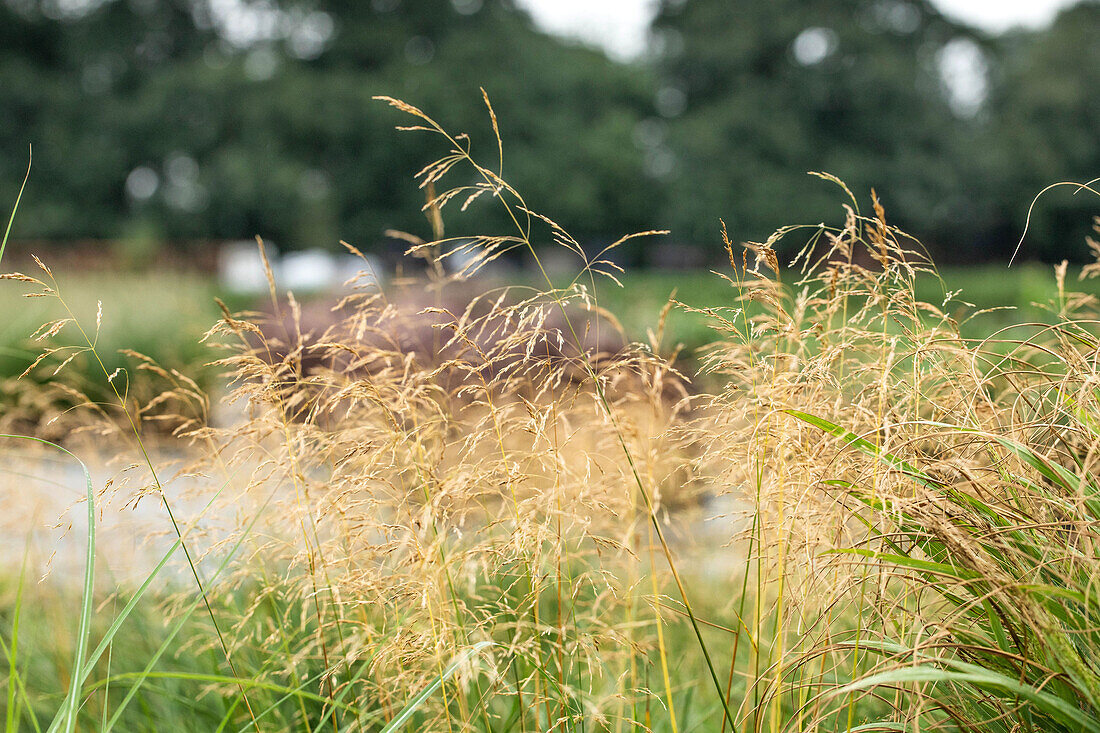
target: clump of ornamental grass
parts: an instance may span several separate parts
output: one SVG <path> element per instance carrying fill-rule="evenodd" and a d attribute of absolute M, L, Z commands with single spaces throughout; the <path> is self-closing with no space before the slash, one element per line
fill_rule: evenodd
<path fill-rule="evenodd" d="M 350 694 L 366 718 L 335 711 L 341 725 L 393 724 L 415 692 L 437 686 L 436 693 L 415 701 L 414 725 L 439 729 L 631 729 L 668 704 L 670 652 L 662 642 L 662 618 L 652 601 L 666 586 L 655 578 L 670 551 L 661 538 L 670 503 L 689 503 L 701 480 L 692 467 L 693 449 L 675 429 L 692 409 L 682 376 L 650 348 L 634 346 L 606 354 L 600 332 L 614 324 L 599 313 L 593 283 L 611 263 L 588 257 L 560 226 L 533 213 L 499 175 L 475 163 L 464 145 L 415 108 L 390 100 L 450 146 L 447 156 L 420 174 L 436 238 L 428 243 L 409 236 L 410 253 L 429 257 L 438 303 L 446 303 L 445 291 L 505 251 L 522 246 L 538 259 L 532 241 L 542 236 L 577 253 L 586 278 L 558 286 L 548 278 L 543 289 L 490 292 L 455 310 L 437 304 L 411 311 L 372 284 L 358 289 L 334 307 L 334 321 L 321 332 L 303 330 L 302 309 L 291 295 L 280 296 L 271 277 L 271 320 L 258 322 L 228 314 L 207 336 L 230 351 L 219 363 L 229 370 L 234 388 L 228 399 L 244 404 L 245 420 L 224 430 L 198 430 L 194 436 L 217 444 L 216 460 L 264 478 L 250 485 L 276 488 L 262 534 L 248 542 L 249 559 L 226 583 L 256 598 L 234 621 L 234 634 L 278 658 L 270 673 L 302 679 L 305 660 L 319 661 L 326 672 L 318 693 L 331 699 Z M 518 227 L 505 235 L 449 240 L 442 236 L 442 212 L 454 199 L 468 205 L 479 197 L 505 208 Z M 258 635 L 254 614 L 292 603 L 305 615 Z M 480 179 L 473 185 L 433 194 L 451 168 L 462 164 Z M 436 265 L 463 250 L 465 267 L 450 277 Z M 409 335 L 428 328 L 431 334 L 411 344 Z"/>
<path fill-rule="evenodd" d="M 394 101 L 452 146 L 447 157 L 422 173 L 435 241 L 410 240 L 410 253 L 429 258 L 435 304 L 412 308 L 373 286 L 359 288 L 335 306 L 331 324 L 311 329 L 296 298 L 272 288 L 268 316 L 225 314 L 204 339 L 219 349 L 238 419 L 223 428 L 210 425 L 207 399 L 183 376 L 131 355 L 168 385 L 155 399 L 135 408 L 118 371 L 101 370 L 116 399 L 113 407 L 95 406 L 105 424 L 128 424 L 148 481 L 108 487 L 132 503 L 162 501 L 171 547 L 156 572 L 177 554 L 190 588 L 164 608 L 169 631 L 143 671 L 118 671 L 105 655 L 136 605 L 118 615 L 90 657 L 77 657 L 70 694 L 55 719 L 62 727 L 100 711 L 107 727 L 146 724 L 135 708 L 166 679 L 189 679 L 224 703 L 220 727 L 393 730 L 403 727 L 491 730 L 677 727 L 674 699 L 692 691 L 672 681 L 685 656 L 671 649 L 669 614 L 687 613 L 700 644 L 702 626 L 677 575 L 677 609 L 666 610 L 669 508 L 691 505 L 704 480 L 693 467 L 695 448 L 681 428 L 693 411 L 686 380 L 651 344 L 611 348 L 603 334 L 616 326 L 596 301 L 596 278 L 614 277 L 614 266 L 601 256 L 590 259 L 559 225 L 535 215 L 498 174 L 475 163 L 462 143 L 415 109 Z M 455 308 L 444 294 L 508 248 L 525 247 L 536 259 L 535 238 L 551 240 L 581 257 L 582 274 L 573 282 L 482 294 Z M 142 436 L 144 423 L 169 405 L 176 432 L 207 456 L 188 472 L 207 476 L 213 488 L 200 497 L 171 497 Z M 467 205 L 477 198 L 504 207 L 518 227 L 511 234 L 452 241 L 442 237 L 442 210 L 460 194 Z M 102 363 L 93 330 L 70 313 L 44 327 L 49 339 L 68 329 L 82 337 L 77 351 Z M 156 672 L 169 651 L 212 660 L 207 672 Z M 433 192 L 445 173 L 460 162 L 481 179 L 472 187 Z M 12 275 L 69 310 L 47 265 L 40 276 Z M 91 559 L 77 649 L 91 644 Z M 680 712 L 714 720 L 729 716 L 712 700 Z M 463 247 L 465 267 L 452 277 L 439 266 Z M 39 363 L 64 371 L 64 353 L 49 347 Z M 147 595 L 155 573 L 130 598 L 134 604 Z M 427 328 L 429 338 L 410 344 L 409 333 Z M 88 485 L 87 508 L 105 496 Z M 89 521 L 89 559 L 94 555 L 94 521 Z M 24 710 L 40 709 L 40 701 L 27 699 Z"/>
<path fill-rule="evenodd" d="M 500 135 L 491 169 L 472 157 L 469 137 L 451 134 L 415 106 L 386 99 L 447 151 L 419 174 L 433 237 L 404 236 L 430 273 L 425 298 L 410 302 L 365 278 L 320 321 L 274 283 L 266 314 L 229 312 L 205 335 L 228 382 L 229 421 L 211 421 L 211 404 L 194 382 L 133 353 L 133 363 L 166 385 L 147 405 L 135 405 L 117 371 L 100 369 L 114 401 L 96 406 L 101 423 L 141 457 L 130 479 L 96 490 L 87 478 L 88 558 L 71 666 L 51 692 L 20 640 L 21 589 L 0 641 L 9 664 L 7 730 L 40 719 L 48 729 L 154 729 L 168 698 L 194 711 L 197 730 L 414 730 L 1092 730 L 1098 728 L 1097 479 L 1096 302 L 1066 290 L 1064 265 L 1050 324 L 1023 324 L 975 342 L 959 335 L 967 305 L 946 291 L 938 304 L 916 299 L 916 281 L 937 276 L 918 243 L 889 225 L 876 197 L 865 215 L 852 195 L 841 226 L 785 227 L 766 242 L 737 246 L 728 239 L 730 300 L 702 312 L 716 328 L 694 387 L 662 349 L 663 314 L 650 344 L 624 345 L 598 299 L 599 281 L 616 279 L 605 252 L 592 257 L 560 226 L 535 212 L 505 180 Z M 148 579 L 95 609 L 95 505 L 115 491 L 131 502 L 161 502 L 168 544 Z M 178 497 L 142 437 L 144 423 L 167 421 L 201 458 L 185 474 L 207 489 Z M 541 286 L 476 292 L 477 270 L 515 248 L 527 252 L 546 281 Z M 726 550 L 708 554 L 686 542 L 699 528 L 690 511 L 726 493 L 734 521 Z M 473 205 L 501 207 L 513 230 L 483 237 L 445 237 L 444 212 Z M 544 243 L 576 254 L 580 275 L 558 283 L 540 266 Z M 80 334 L 76 351 L 102 365 L 93 329 L 70 313 L 43 332 Z M 11 276 L 66 305 L 46 265 L 38 277 Z M 120 642 L 134 624 L 148 637 L 159 613 L 165 628 L 149 648 Z M 168 597 L 150 591 L 173 561 L 180 565 Z M 782 242 L 805 240 L 787 265 Z M 67 352 L 50 352 L 41 362 L 63 365 Z"/>
<path fill-rule="evenodd" d="M 843 229 L 814 228 L 791 268 L 780 267 L 775 245 L 805 229 L 785 229 L 738 261 L 729 247 L 740 305 L 713 314 L 724 337 L 711 351 L 707 368 L 723 376 L 727 387 L 709 405 L 715 421 L 699 426 L 729 490 L 750 499 L 749 564 L 741 583 L 736 640 L 754 649 L 751 670 L 730 668 L 730 679 L 747 681 L 738 714 L 750 729 L 835 729 L 1094 730 L 1100 726 L 1100 616 L 1095 583 L 1100 574 L 1097 465 L 1098 435 L 1096 299 L 1066 291 L 1066 264 L 1056 269 L 1059 297 L 1051 307 L 1052 324 L 1021 324 L 977 341 L 962 339 L 948 292 L 942 304 L 921 303 L 913 297 L 915 278 L 934 274 L 917 244 L 888 225 L 876 199 L 872 216 L 861 216 L 853 198 Z M 1096 275 L 1094 264 L 1081 277 Z"/>

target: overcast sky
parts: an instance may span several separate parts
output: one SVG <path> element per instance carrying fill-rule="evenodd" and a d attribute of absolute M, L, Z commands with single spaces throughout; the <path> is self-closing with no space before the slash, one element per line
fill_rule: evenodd
<path fill-rule="evenodd" d="M 606 46 L 614 56 L 628 58 L 642 51 L 645 40 L 645 31 L 655 3 L 651 0 L 519 0 L 546 29 Z M 1077 0 L 932 0 L 943 12 L 961 20 L 995 31 L 1003 30 L 1016 25 L 1035 27 L 1048 23 L 1061 8 L 1074 4 Z"/>

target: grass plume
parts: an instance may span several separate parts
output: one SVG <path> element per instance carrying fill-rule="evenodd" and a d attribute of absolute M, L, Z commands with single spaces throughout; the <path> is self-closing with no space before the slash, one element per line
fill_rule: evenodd
<path fill-rule="evenodd" d="M 479 163 L 469 136 L 451 133 L 417 107 L 386 98 L 445 150 L 419 173 L 431 239 L 402 235 L 427 266 L 418 287 L 381 287 L 368 266 L 336 304 L 300 301 L 270 278 L 271 302 L 261 312 L 228 308 L 203 337 L 226 381 L 221 420 L 195 380 L 132 352 L 126 358 L 164 388 L 138 406 L 98 354 L 96 335 L 81 328 L 75 351 L 93 353 L 116 400 L 109 407 L 86 399 L 88 419 L 117 440 L 124 423 L 150 477 L 143 489 L 120 483 L 99 493 L 137 503 L 146 492 L 168 501 L 155 456 L 141 441 L 145 422 L 167 421 L 192 462 L 183 472 L 213 490 L 168 523 L 172 548 L 144 584 L 115 590 L 127 603 L 116 617 L 90 613 L 76 649 L 99 637 L 91 656 L 51 669 L 24 656 L 50 643 L 28 627 L 22 585 L 0 607 L 0 634 L 8 660 L 6 728 L 47 727 L 62 714 L 85 728 L 151 730 L 164 720 L 182 730 L 418 730 L 477 731 L 1100 730 L 1100 606 L 1097 602 L 1100 426 L 1096 297 L 1073 291 L 1061 266 L 1044 322 L 1017 323 L 975 339 L 963 328 L 976 311 L 944 286 L 917 242 L 892 226 L 873 191 L 866 211 L 839 181 L 843 218 L 834 226 L 786 226 L 764 243 L 734 243 L 722 232 L 730 266 L 714 275 L 726 284 L 725 299 L 708 308 L 668 301 L 646 343 L 630 341 L 601 296 L 623 280 L 607 250 L 593 255 L 504 181 L 504 152 L 492 106 L 493 168 Z M 707 320 L 713 332 L 692 376 L 664 333 L 673 308 Z M 475 205 L 502 207 L 511 229 L 479 236 L 445 236 L 448 211 Z M 483 286 L 482 271 L 510 250 L 525 250 L 543 280 L 537 285 Z M 64 369 L 74 347 L 60 343 L 80 322 L 71 310 L 45 324 L 41 368 Z M 151 581 L 179 549 L 192 582 L 151 593 Z M 548 246 L 565 248 L 578 261 L 576 276 L 557 277 L 541 259 Z M 7 276 L 59 299 L 60 287 L 44 264 L 47 279 Z M 146 644 L 118 642 L 130 627 Z"/>

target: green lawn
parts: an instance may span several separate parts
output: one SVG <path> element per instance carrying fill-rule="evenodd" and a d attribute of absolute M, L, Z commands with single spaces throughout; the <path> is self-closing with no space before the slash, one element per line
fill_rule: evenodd
<path fill-rule="evenodd" d="M 1053 267 L 1035 264 L 1025 264 L 1008 268 L 1002 265 L 989 265 L 941 270 L 942 283 L 931 276 L 921 278 L 916 293 L 921 300 L 940 306 L 948 292 L 961 290 L 947 313 L 961 322 L 964 335 L 980 339 L 1006 326 L 1033 321 L 1047 322 L 1050 318 L 1049 312 L 1033 304 L 1052 304 L 1058 296 Z M 619 288 L 608 280 L 599 285 L 599 302 L 620 319 L 632 339 L 645 339 L 646 329 L 655 327 L 661 309 L 671 296 L 689 306 L 700 308 L 736 307 L 735 293 L 728 281 L 709 271 L 629 271 L 619 277 L 624 287 Z M 679 342 L 689 349 L 697 348 L 710 342 L 714 335 L 704 316 L 677 309 L 670 313 L 664 345 L 666 349 Z M 1100 279 L 1082 282 L 1077 280 L 1078 268 L 1072 268 L 1067 279 L 1066 289 L 1100 296 Z M 1005 306 L 1017 309 L 982 313 L 978 311 Z M 719 271 L 729 275 L 729 267 Z"/>
<path fill-rule="evenodd" d="M 64 298 L 85 328 L 94 333 L 98 300 L 103 302 L 103 320 L 98 345 L 111 370 L 123 362 L 114 355 L 122 347 L 148 354 L 166 366 L 187 367 L 208 359 L 210 352 L 198 344 L 199 336 L 220 316 L 214 298 L 218 291 L 213 277 L 194 273 L 87 273 L 59 271 L 57 277 Z M 1050 303 L 1058 296 L 1052 268 L 1031 264 L 1014 267 L 986 266 L 943 270 L 943 285 L 930 277 L 921 280 L 917 295 L 936 306 L 943 302 L 945 290 L 962 290 L 957 299 L 975 304 L 973 309 L 957 305 L 949 312 L 960 321 L 978 310 L 1008 305 L 1021 309 L 1017 312 L 1001 311 L 980 315 L 964 324 L 964 334 L 980 338 L 1006 325 L 1049 318 L 1031 303 Z M 632 339 L 645 340 L 647 329 L 655 329 L 662 308 L 671 297 L 690 306 L 702 308 L 735 307 L 734 289 L 724 279 L 709 271 L 669 271 L 637 270 L 621 274 L 622 289 L 609 280 L 597 281 L 598 302 L 617 316 Z M 27 337 L 42 323 L 68 315 L 55 299 L 21 297 L 32 288 L 21 283 L 5 282 L 0 285 L 0 376 L 17 376 L 38 353 Z M 675 309 L 669 314 L 663 346 L 667 350 L 681 342 L 689 351 L 709 343 L 714 335 L 704 316 Z M 1071 271 L 1068 288 L 1100 295 L 1100 280 L 1080 283 Z M 57 341 L 71 344 L 79 342 L 80 332 L 68 325 Z M 239 300 L 235 305 L 242 307 L 248 302 Z"/>

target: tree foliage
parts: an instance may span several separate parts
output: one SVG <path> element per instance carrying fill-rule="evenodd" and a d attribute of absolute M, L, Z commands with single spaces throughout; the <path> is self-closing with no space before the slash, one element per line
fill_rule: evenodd
<path fill-rule="evenodd" d="M 968 202 L 960 198 L 966 171 L 957 162 L 966 123 L 952 107 L 950 93 L 941 79 L 939 63 L 946 45 L 974 37 L 971 31 L 941 16 L 927 1 L 775 0 L 769 2 L 705 0 L 684 3 L 667 0 L 654 24 L 664 47 L 661 60 L 665 84 L 684 95 L 684 111 L 672 127 L 672 145 L 680 154 L 673 181 L 675 222 L 689 238 L 713 237 L 712 218 L 720 213 L 736 238 L 761 239 L 794 217 L 809 223 L 822 220 L 837 208 L 837 189 L 805 174 L 821 170 L 842 178 L 862 197 L 874 186 L 892 213 L 903 216 L 903 223 L 927 234 L 957 232 L 970 216 Z"/>
<path fill-rule="evenodd" d="M 176 0 L 109 0 L 70 17 L 51 11 L 50 4 L 0 4 L 0 106 L 7 111 L 0 123 L 0 141 L 6 151 L 0 171 L 0 198 L 15 184 L 27 141 L 35 144 L 35 168 L 20 224 L 24 237 L 119 237 L 136 227 L 152 226 L 163 236 L 181 240 L 269 236 L 290 247 L 336 246 L 338 237 L 371 245 L 389 227 L 424 232 L 425 220 L 417 213 L 424 200 L 411 175 L 439 152 L 436 143 L 393 134 L 398 118 L 372 95 L 397 95 L 444 114 L 452 128 L 467 130 L 488 156 L 496 148 L 478 87 L 484 87 L 497 108 L 507 143 L 503 172 L 539 206 L 554 211 L 577 230 L 593 234 L 643 227 L 657 204 L 631 137 L 634 123 L 650 105 L 650 81 L 642 69 L 612 63 L 600 52 L 565 44 L 536 30 L 528 16 L 503 0 L 481 3 L 422 0 L 415 2 L 340 0 L 282 6 L 273 16 L 219 19 L 207 3 Z M 254 24 L 250 35 L 233 25 Z"/>
<path fill-rule="evenodd" d="M 505 143 L 503 172 L 537 210 L 551 214 L 588 242 L 606 241 L 626 231 L 671 226 L 675 242 L 716 246 L 719 217 L 737 239 L 760 240 L 784 223 L 828 220 L 845 194 L 807 171 L 826 171 L 846 181 L 861 202 L 874 187 L 896 223 L 918 233 L 941 260 L 973 260 L 1007 255 L 1019 239 L 1032 197 L 1050 183 L 1099 176 L 1100 3 L 1091 0 L 1064 12 L 1050 29 L 989 37 L 944 16 L 927 0 L 662 0 L 653 25 L 651 51 L 635 64 L 614 63 L 601 53 L 545 34 L 510 0 L 0 0 L 0 200 L 13 200 L 32 142 L 36 161 L 16 235 L 60 239 L 144 237 L 175 242 L 268 236 L 285 247 L 334 246 L 340 237 L 371 248 L 390 227 L 427 233 L 413 173 L 440 151 L 428 139 L 392 134 L 396 116 L 371 98 L 378 94 L 400 97 L 438 114 L 450 128 L 469 132 L 483 160 L 497 154 L 479 88 L 484 87 L 496 107 Z M 1034 211 L 1025 253 L 1057 259 L 1077 255 L 1097 199 L 1065 189 L 1042 198 Z M 448 234 L 494 226 L 494 206 L 447 217 Z"/>
<path fill-rule="evenodd" d="M 1004 230 L 1001 240 L 1016 241 L 1025 228 L 1031 199 L 1046 187 L 1059 182 L 1088 182 L 1100 175 L 1100 93 L 1100 3 L 1086 2 L 1064 11 L 1044 33 L 1012 33 L 998 40 L 997 56 L 1001 60 L 987 109 L 988 143 L 979 150 L 984 157 L 980 164 L 988 172 L 981 190 L 993 209 L 993 225 Z M 1036 201 L 1023 250 L 1024 256 L 1042 256 L 1049 260 L 1082 259 L 1088 254 L 1082 242 L 1090 227 L 1091 217 L 1100 213 L 1097 197 L 1070 185 L 1051 190 Z"/>

